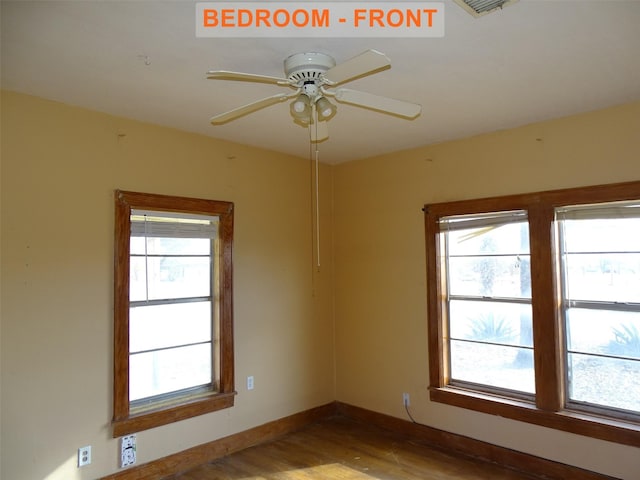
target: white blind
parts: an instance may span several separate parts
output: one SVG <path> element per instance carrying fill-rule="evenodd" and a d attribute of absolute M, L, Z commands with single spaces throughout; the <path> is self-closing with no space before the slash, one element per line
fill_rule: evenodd
<path fill-rule="evenodd" d="M 591 220 L 595 219 L 640 218 L 640 201 L 635 201 L 631 202 L 618 202 L 601 204 L 572 206 L 563 207 L 556 209 L 556 216 L 558 220 Z"/>
<path fill-rule="evenodd" d="M 188 214 L 182 214 L 170 212 L 132 210 L 131 217 L 131 236 L 142 237 L 185 238 L 202 238 L 215 239 L 218 235 L 218 217 L 212 216 Z"/>
<path fill-rule="evenodd" d="M 527 212 L 523 210 L 517 210 L 513 211 L 495 212 L 476 214 L 442 217 L 439 221 L 440 231 L 448 231 L 488 227 L 495 227 L 511 223 L 515 223 L 522 222 L 527 220 Z"/>

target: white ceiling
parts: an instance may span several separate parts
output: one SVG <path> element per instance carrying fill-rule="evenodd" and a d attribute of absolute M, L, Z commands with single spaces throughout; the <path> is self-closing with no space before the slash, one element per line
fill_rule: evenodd
<path fill-rule="evenodd" d="M 285 90 L 275 85 L 206 80 L 206 70 L 221 69 L 283 77 L 282 60 L 295 52 L 318 51 L 331 54 L 339 63 L 373 47 L 390 57 L 393 68 L 349 83 L 347 87 L 420 103 L 424 111 L 418 119 L 409 121 L 342 104 L 329 124 L 330 139 L 320 144 L 321 161 L 338 163 L 606 107 L 640 99 L 640 1 L 522 0 L 503 10 L 475 19 L 451 1 L 446 1 L 445 38 L 260 39 L 202 38 L 195 37 L 195 1 L 8 1 L 2 0 L 1 21 L 2 88 L 134 119 L 305 157 L 309 156 L 308 132 L 293 123 L 286 104 L 277 104 L 222 126 L 209 125 L 210 116 Z"/>

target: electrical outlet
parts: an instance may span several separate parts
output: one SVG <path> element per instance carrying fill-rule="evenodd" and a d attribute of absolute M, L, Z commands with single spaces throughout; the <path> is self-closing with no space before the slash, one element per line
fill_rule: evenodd
<path fill-rule="evenodd" d="M 91 446 L 86 446 L 78 449 L 78 467 L 82 467 L 91 464 Z"/>
<path fill-rule="evenodd" d="M 403 393 L 403 405 L 406 407 L 410 406 L 410 397 L 409 393 Z"/>
<path fill-rule="evenodd" d="M 253 390 L 254 388 L 254 377 L 252 376 L 248 376 L 247 379 L 247 390 Z"/>
<path fill-rule="evenodd" d="M 125 436 L 121 438 L 121 468 L 126 467 L 132 465 L 136 463 L 136 434 L 130 434 L 132 435 Z"/>

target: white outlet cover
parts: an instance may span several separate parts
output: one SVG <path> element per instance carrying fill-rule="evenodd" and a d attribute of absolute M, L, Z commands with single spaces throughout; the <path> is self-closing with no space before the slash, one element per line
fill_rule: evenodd
<path fill-rule="evenodd" d="M 132 465 L 136 463 L 136 435 L 132 434 L 121 438 L 121 468 L 126 467 Z"/>
<path fill-rule="evenodd" d="M 78 449 L 78 467 L 82 467 L 91 464 L 91 446 L 86 446 Z"/>

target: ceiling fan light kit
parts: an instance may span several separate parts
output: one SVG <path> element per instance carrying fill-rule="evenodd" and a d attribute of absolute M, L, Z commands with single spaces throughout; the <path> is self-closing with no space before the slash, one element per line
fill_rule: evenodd
<path fill-rule="evenodd" d="M 338 107 L 326 97 L 333 97 L 336 101 L 407 119 L 414 119 L 421 113 L 421 105 L 349 89 L 339 88 L 341 84 L 388 69 L 391 65 L 387 56 L 375 50 L 368 50 L 338 65 L 330 55 L 317 52 L 298 53 L 287 57 L 284 61 L 285 78 L 221 70 L 207 72 L 207 79 L 266 83 L 293 89 L 292 93 L 274 95 L 214 116 L 211 120 L 212 125 L 220 125 L 275 104 L 290 100 L 290 113 L 295 123 L 305 127 L 311 127 L 311 141 L 319 142 L 329 137 L 326 122 L 336 115 Z"/>
<path fill-rule="evenodd" d="M 318 112 L 318 116 L 320 120 L 329 121 L 337 112 L 337 107 L 330 102 L 324 97 L 319 97 L 316 102 L 316 107 Z"/>
<path fill-rule="evenodd" d="M 308 126 L 310 124 L 312 116 L 312 109 L 310 100 L 308 96 L 304 94 L 300 94 L 295 101 L 290 103 L 290 113 L 294 120 L 294 122 L 304 127 Z"/>
<path fill-rule="evenodd" d="M 295 101 L 291 103 L 291 107 L 295 113 L 300 114 L 310 109 L 310 97 L 305 94 L 300 94 Z"/>

